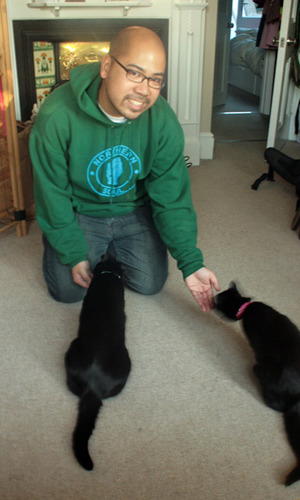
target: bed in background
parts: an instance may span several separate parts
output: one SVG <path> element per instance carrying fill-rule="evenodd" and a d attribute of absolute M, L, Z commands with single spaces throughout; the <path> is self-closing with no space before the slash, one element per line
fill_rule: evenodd
<path fill-rule="evenodd" d="M 266 51 L 256 46 L 256 41 L 258 29 L 240 28 L 236 30 L 236 36 L 230 40 L 230 53 L 229 76 L 228 83 L 234 86 L 257 96 L 260 96 L 264 85 L 264 64 Z"/>

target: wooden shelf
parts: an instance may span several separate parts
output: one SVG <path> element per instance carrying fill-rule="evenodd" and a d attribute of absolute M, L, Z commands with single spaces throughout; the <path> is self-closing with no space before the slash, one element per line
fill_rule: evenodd
<path fill-rule="evenodd" d="M 1 150 L 0 167 L 0 189 L 1 193 L 0 220 L 0 233 L 9 228 L 16 225 L 18 235 L 21 236 L 27 234 L 27 227 L 26 220 L 18 220 L 20 214 L 24 213 L 24 207 L 19 150 L 17 128 L 14 101 L 12 76 L 7 19 L 6 0 L 0 0 L 0 67 L 1 89 L 1 108 L 0 131 L 0 140 L 2 144 Z M 1 214 L 4 215 L 1 219 Z"/>

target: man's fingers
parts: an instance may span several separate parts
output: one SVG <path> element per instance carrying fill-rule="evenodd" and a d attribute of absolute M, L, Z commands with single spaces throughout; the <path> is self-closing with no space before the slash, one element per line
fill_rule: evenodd
<path fill-rule="evenodd" d="M 89 263 L 88 261 L 83 261 L 75 265 L 72 269 L 73 282 L 85 288 L 88 288 L 91 282 L 92 276 L 92 274 L 90 270 Z"/>
<path fill-rule="evenodd" d="M 201 308 L 203 312 L 210 312 L 210 311 L 213 306 L 213 302 L 212 297 L 211 299 L 205 291 L 204 293 L 196 292 L 192 293 L 192 294 L 197 303 Z"/>
<path fill-rule="evenodd" d="M 85 278 L 81 275 L 80 274 L 76 274 L 74 277 L 74 282 L 79 285 L 85 288 L 88 288 L 91 280 L 86 277 Z"/>
<path fill-rule="evenodd" d="M 216 291 L 220 291 L 220 287 L 217 279 L 216 278 L 213 282 L 212 280 L 212 284 L 214 288 Z"/>

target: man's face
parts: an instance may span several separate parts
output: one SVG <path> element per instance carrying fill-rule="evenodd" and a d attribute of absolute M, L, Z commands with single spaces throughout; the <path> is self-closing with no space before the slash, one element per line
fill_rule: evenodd
<path fill-rule="evenodd" d="M 130 120 L 135 119 L 152 106 L 159 96 L 160 90 L 149 87 L 148 80 L 138 83 L 130 81 L 126 75 L 126 71 L 109 55 L 103 57 L 100 74 L 103 80 L 99 92 L 99 103 L 106 113 L 116 117 L 124 117 Z M 163 78 L 165 67 L 165 53 L 161 50 L 157 50 L 144 44 L 144 46 L 135 46 L 117 58 L 120 63 L 127 68 L 138 71 L 146 76 Z"/>

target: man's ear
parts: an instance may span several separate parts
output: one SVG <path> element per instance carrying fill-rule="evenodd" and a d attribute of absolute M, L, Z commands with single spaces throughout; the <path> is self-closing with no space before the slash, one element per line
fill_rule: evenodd
<path fill-rule="evenodd" d="M 112 63 L 112 59 L 110 55 L 109 54 L 105 54 L 102 59 L 101 62 L 100 75 L 102 79 L 105 79 L 107 76 Z"/>

